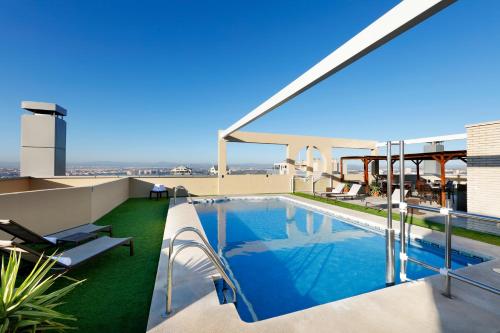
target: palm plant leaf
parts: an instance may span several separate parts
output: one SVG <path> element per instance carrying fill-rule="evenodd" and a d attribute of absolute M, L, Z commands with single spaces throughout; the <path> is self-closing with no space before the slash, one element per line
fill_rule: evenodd
<path fill-rule="evenodd" d="M 50 330 L 61 332 L 71 329 L 64 321 L 77 321 L 74 316 L 61 313 L 55 309 L 58 305 L 62 304 L 61 299 L 84 281 L 77 281 L 73 279 L 71 284 L 58 289 L 53 288 L 55 281 L 62 277 L 62 273 L 52 274 L 51 270 L 55 263 L 54 254 L 46 259 L 40 258 L 28 275 L 19 284 L 18 273 L 21 261 L 21 255 L 12 250 L 7 264 L 2 260 L 0 271 L 0 333 L 23 332 L 30 332 Z"/>

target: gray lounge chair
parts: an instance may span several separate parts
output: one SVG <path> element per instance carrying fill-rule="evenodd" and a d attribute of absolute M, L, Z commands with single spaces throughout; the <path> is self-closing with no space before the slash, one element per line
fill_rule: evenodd
<path fill-rule="evenodd" d="M 53 269 L 60 269 L 66 271 L 71 269 L 93 258 L 118 246 L 128 246 L 130 249 L 130 256 L 133 256 L 134 252 L 132 238 L 111 238 L 107 236 L 104 236 L 62 252 L 56 254 L 52 256 L 43 254 L 38 252 L 23 244 L 20 244 L 13 241 L 0 241 L 0 251 L 7 253 L 14 251 L 21 253 L 22 259 L 30 262 L 35 263 L 41 258 L 51 259 L 57 261 Z"/>
<path fill-rule="evenodd" d="M 59 241 L 73 235 L 80 234 L 94 234 L 100 232 L 105 232 L 112 236 L 112 225 L 101 226 L 93 224 L 86 224 L 44 236 L 39 235 L 31 230 L 12 220 L 0 220 L 0 230 L 2 230 L 17 238 L 29 243 L 48 245 L 57 245 Z"/>

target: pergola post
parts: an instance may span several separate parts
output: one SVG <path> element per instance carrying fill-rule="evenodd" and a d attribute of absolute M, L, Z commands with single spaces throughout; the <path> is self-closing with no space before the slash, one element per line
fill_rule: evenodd
<path fill-rule="evenodd" d="M 442 207 L 446 207 L 446 182 L 445 165 L 447 161 L 445 160 L 444 156 L 441 156 L 439 161 L 440 165 L 440 171 L 441 191 L 441 205 Z"/>
<path fill-rule="evenodd" d="M 416 166 L 416 179 L 419 180 L 420 180 L 420 165 L 422 161 L 420 160 L 412 160 L 412 161 Z"/>
<path fill-rule="evenodd" d="M 440 203 L 442 207 L 446 207 L 446 175 L 445 164 L 454 157 L 456 156 L 452 155 L 446 156 L 443 153 L 438 156 L 434 156 L 433 159 L 437 161 L 440 165 L 440 190 L 441 188 L 440 195 Z"/>
<path fill-rule="evenodd" d="M 343 166 L 344 164 L 344 160 L 343 156 L 340 160 L 340 181 L 343 182 L 344 180 Z"/>

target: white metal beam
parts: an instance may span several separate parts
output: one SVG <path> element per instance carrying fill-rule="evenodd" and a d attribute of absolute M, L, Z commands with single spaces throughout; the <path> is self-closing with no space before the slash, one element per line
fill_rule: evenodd
<path fill-rule="evenodd" d="M 467 134 L 465 133 L 461 133 L 459 134 L 444 135 L 440 136 L 428 137 L 413 139 L 404 140 L 405 145 L 406 144 L 417 144 L 435 142 L 440 142 L 458 140 L 463 140 L 467 139 Z M 387 142 L 379 142 L 375 145 L 378 147 L 385 147 L 387 144 Z M 390 141 L 394 144 L 399 144 L 399 141 Z"/>
<path fill-rule="evenodd" d="M 225 130 L 220 132 L 220 136 L 224 138 L 239 129 L 271 111 L 340 70 L 424 20 L 456 1 L 454 0 L 404 0 L 337 49 L 284 88 Z"/>

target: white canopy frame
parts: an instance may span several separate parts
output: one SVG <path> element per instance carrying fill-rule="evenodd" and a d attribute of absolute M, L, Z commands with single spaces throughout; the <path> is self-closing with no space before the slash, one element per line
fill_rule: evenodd
<path fill-rule="evenodd" d="M 384 44 L 455 2 L 457 0 L 404 0 L 394 7 L 359 33 L 285 87 L 225 130 L 219 132 L 219 138 L 222 139 L 273 110 L 337 72 Z"/>

